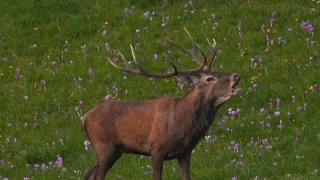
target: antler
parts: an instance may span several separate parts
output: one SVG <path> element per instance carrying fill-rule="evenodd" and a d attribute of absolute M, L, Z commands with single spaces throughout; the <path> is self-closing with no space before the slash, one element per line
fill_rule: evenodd
<path fill-rule="evenodd" d="M 210 70 L 211 65 L 216 53 L 216 44 L 214 39 L 214 44 L 212 48 L 211 54 L 208 61 L 200 46 L 194 42 L 190 34 L 187 30 L 188 29 L 184 28 L 192 42 L 192 49 L 189 50 L 184 48 L 174 41 L 170 39 L 166 38 L 165 39 L 170 43 L 177 47 L 182 51 L 192 56 L 192 57 L 199 65 L 198 69 L 192 70 L 182 71 L 178 71 L 176 66 L 168 59 L 167 59 L 173 68 L 174 71 L 169 73 L 163 74 L 156 74 L 150 73 L 143 69 L 139 62 L 137 60 L 134 49 L 130 44 L 131 51 L 133 58 L 134 61 L 137 66 L 137 69 L 131 68 L 128 62 L 124 56 L 120 51 L 118 51 L 125 65 L 125 67 L 121 67 L 119 66 L 108 57 L 109 62 L 116 68 L 122 71 L 142 75 L 149 77 L 158 78 L 167 78 L 175 76 L 181 76 L 186 77 L 195 76 L 199 76 L 201 72 L 207 71 Z M 202 61 L 198 58 L 197 53 L 198 48 L 199 49 L 203 57 Z"/>
<path fill-rule="evenodd" d="M 208 39 L 207 40 L 211 47 L 212 48 L 210 56 L 208 61 L 206 65 L 208 69 L 211 69 L 211 65 L 216 55 L 216 50 L 217 50 L 216 46 L 217 46 L 215 39 L 213 37 L 213 44 L 212 46 Z"/>
<path fill-rule="evenodd" d="M 168 38 L 165 38 L 168 42 L 172 44 L 178 48 L 182 51 L 192 56 L 192 60 L 193 59 L 200 65 L 197 70 L 199 70 L 206 71 L 211 69 L 211 66 L 216 54 L 216 42 L 214 38 L 213 40 L 214 42 L 212 46 L 210 43 L 209 43 L 211 46 L 211 53 L 208 61 L 205 55 L 197 43 L 196 45 L 192 37 L 185 27 L 184 29 L 192 42 L 192 49 L 189 50 L 182 47 L 176 42 Z M 197 53 L 197 51 L 198 47 L 201 53 L 204 58 L 204 60 L 202 61 L 198 58 Z"/>
<path fill-rule="evenodd" d="M 178 75 L 178 72 L 176 67 L 169 59 L 168 61 L 172 66 L 174 70 L 173 72 L 165 74 L 154 74 L 150 73 L 143 69 L 139 62 L 138 62 L 133 48 L 131 44 L 130 45 L 130 46 L 134 62 L 135 62 L 138 68 L 139 69 L 134 69 L 130 67 L 128 63 L 123 54 L 119 51 L 118 51 L 126 67 L 125 68 L 121 67 L 116 64 L 108 57 L 109 62 L 115 67 L 120 70 L 126 72 L 128 72 L 136 74 L 143 75 L 148 77 L 159 78 L 166 78 L 176 76 Z"/>

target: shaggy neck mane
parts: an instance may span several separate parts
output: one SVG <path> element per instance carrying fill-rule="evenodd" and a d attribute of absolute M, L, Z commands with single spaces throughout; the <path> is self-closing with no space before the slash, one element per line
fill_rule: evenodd
<path fill-rule="evenodd" d="M 183 97 L 177 102 L 175 110 L 175 115 L 180 117 L 181 121 L 181 126 L 185 127 L 185 133 L 189 133 L 193 136 L 203 136 L 207 130 L 208 130 L 212 123 L 215 118 L 215 115 L 219 107 L 215 107 L 215 99 L 208 100 L 203 92 L 196 86 L 195 86 Z"/>

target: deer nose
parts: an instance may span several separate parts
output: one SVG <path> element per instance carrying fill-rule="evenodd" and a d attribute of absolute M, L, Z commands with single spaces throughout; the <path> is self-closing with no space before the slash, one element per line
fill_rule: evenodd
<path fill-rule="evenodd" d="M 240 81 L 240 75 L 235 73 L 234 75 L 233 73 L 233 78 L 234 82 L 236 82 Z"/>

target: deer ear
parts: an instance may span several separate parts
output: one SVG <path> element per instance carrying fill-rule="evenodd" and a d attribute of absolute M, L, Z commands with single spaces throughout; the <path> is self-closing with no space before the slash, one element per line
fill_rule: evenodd
<path fill-rule="evenodd" d="M 195 76 L 189 75 L 191 76 L 183 76 L 181 77 L 186 83 L 191 84 L 198 84 L 200 81 L 200 77 L 196 76 Z"/>

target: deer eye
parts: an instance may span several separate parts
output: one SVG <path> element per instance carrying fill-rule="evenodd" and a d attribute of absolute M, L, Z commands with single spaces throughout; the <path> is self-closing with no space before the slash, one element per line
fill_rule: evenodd
<path fill-rule="evenodd" d="M 212 82 L 216 81 L 216 78 L 214 76 L 210 75 L 206 77 L 206 82 L 207 82 L 214 81 Z"/>

